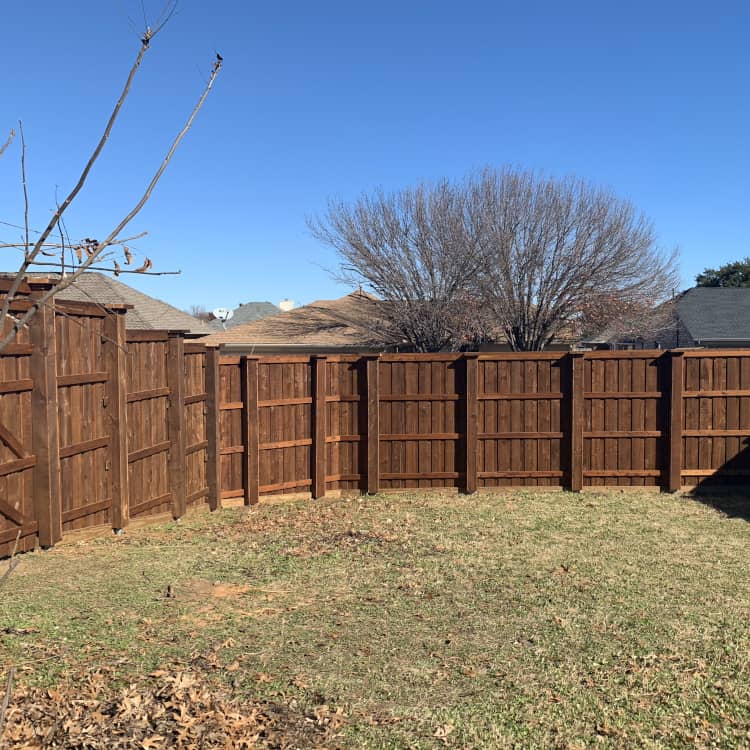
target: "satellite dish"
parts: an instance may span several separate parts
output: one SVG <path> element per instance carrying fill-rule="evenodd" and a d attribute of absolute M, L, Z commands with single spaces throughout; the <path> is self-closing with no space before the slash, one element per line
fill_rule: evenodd
<path fill-rule="evenodd" d="M 224 323 L 233 317 L 233 311 L 225 308 L 220 308 L 213 309 L 212 314 L 214 318 Z"/>

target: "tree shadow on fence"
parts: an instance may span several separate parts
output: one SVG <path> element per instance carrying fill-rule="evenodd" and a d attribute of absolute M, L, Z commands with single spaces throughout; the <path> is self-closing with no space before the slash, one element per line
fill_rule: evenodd
<path fill-rule="evenodd" d="M 710 476 L 702 478 L 692 491 L 690 495 L 700 502 L 710 506 L 732 518 L 741 518 L 750 522 L 750 437 L 741 439 L 742 446 L 738 453 L 727 461 Z"/>

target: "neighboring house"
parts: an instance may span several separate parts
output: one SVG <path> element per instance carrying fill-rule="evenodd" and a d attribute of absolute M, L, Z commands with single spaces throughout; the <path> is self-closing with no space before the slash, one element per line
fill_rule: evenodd
<path fill-rule="evenodd" d="M 750 347 L 750 288 L 694 287 L 684 292 L 675 299 L 670 319 L 665 325 L 651 335 L 629 340 L 608 337 L 606 333 L 598 338 L 586 340 L 586 345 L 598 348 L 688 348 L 693 347 L 716 348 L 739 348 Z"/>
<path fill-rule="evenodd" d="M 697 346 L 711 348 L 750 347 L 750 288 L 695 287 L 684 292 L 677 300 L 675 306 L 675 326 L 668 336 L 662 337 L 659 343 L 664 347 L 690 347 Z"/>
<path fill-rule="evenodd" d="M 279 307 L 268 301 L 251 301 L 240 305 L 232 311 L 232 317 L 227 320 L 223 325 L 221 321 L 213 318 L 208 321 L 208 324 L 213 331 L 220 331 L 255 321 L 269 316 L 278 314 L 280 311 Z"/>
<path fill-rule="evenodd" d="M 373 337 L 368 330 L 372 323 L 377 300 L 366 292 L 356 291 L 335 300 L 320 300 L 313 303 L 214 333 L 202 341 L 208 345 L 222 345 L 225 349 L 247 353 L 362 353 L 382 351 L 386 348 L 373 343 Z"/>
<path fill-rule="evenodd" d="M 336 300 L 322 300 L 265 318 L 214 333 L 201 341 L 209 345 L 220 345 L 226 350 L 242 353 L 272 354 L 291 353 L 309 354 L 314 353 L 373 353 L 389 351 L 407 352 L 414 350 L 407 342 L 384 344 L 382 338 L 388 327 L 379 317 L 379 299 L 359 289 Z M 570 350 L 576 341 L 565 336 L 549 345 L 550 350 Z M 510 351 L 507 343 L 481 344 L 480 351 Z"/>
<path fill-rule="evenodd" d="M 105 304 L 127 304 L 133 307 L 126 312 L 126 328 L 130 330 L 164 330 L 185 331 L 188 337 L 204 336 L 212 332 L 211 328 L 204 322 L 158 299 L 149 296 L 123 283 L 110 275 L 96 272 L 85 272 L 70 286 L 60 292 L 58 298 L 67 300 Z M 51 274 L 29 274 L 51 278 Z"/>

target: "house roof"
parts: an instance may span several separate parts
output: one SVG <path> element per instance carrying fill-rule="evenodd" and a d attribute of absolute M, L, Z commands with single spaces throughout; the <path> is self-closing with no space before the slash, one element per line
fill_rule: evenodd
<path fill-rule="evenodd" d="M 126 328 L 132 330 L 165 330 L 186 331 L 194 335 L 205 335 L 211 333 L 212 329 L 207 324 L 180 310 L 160 300 L 143 293 L 106 274 L 95 272 L 85 272 L 71 286 L 61 291 L 58 295 L 60 299 L 85 302 L 94 302 L 102 304 L 127 304 L 133 307 L 126 312 Z"/>
<path fill-rule="evenodd" d="M 750 288 L 695 287 L 685 292 L 676 303 L 678 316 L 695 342 L 720 341 L 739 341 L 750 340 Z"/>
<path fill-rule="evenodd" d="M 319 300 L 313 303 L 214 333 L 203 340 L 207 345 L 268 346 L 283 348 L 338 348 L 355 349 L 369 348 L 367 329 L 351 321 L 364 320 L 371 314 L 375 298 L 363 291 L 356 291 L 335 300 Z"/>
<path fill-rule="evenodd" d="M 233 315 L 223 326 L 220 320 L 212 319 L 207 324 L 215 331 L 220 331 L 267 317 L 279 313 L 279 307 L 268 301 L 251 301 L 246 303 L 241 304 L 232 311 Z"/>

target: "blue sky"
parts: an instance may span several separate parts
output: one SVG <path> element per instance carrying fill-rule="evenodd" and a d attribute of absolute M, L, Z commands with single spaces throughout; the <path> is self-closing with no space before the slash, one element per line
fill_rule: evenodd
<path fill-rule="evenodd" d="M 309 236 L 304 218 L 323 210 L 329 197 L 348 199 L 379 186 L 390 189 L 437 177 L 459 177 L 486 164 L 539 168 L 552 175 L 575 174 L 607 186 L 639 206 L 654 222 L 664 247 L 680 246 L 684 286 L 703 268 L 750 254 L 750 4 L 743 2 L 477 2 L 406 1 L 253 3 L 246 0 L 180 0 L 179 11 L 152 45 L 109 146 L 68 216 L 68 230 L 75 236 L 102 236 L 136 200 L 202 88 L 217 50 L 226 64 L 210 98 L 149 203 L 130 229 L 150 233 L 134 246 L 161 270 L 181 269 L 181 277 L 135 278 L 133 284 L 176 305 L 234 306 L 240 301 L 291 298 L 301 303 L 345 293 L 328 275 L 336 257 Z M 33 226 L 47 222 L 56 196 L 69 190 L 105 122 L 136 51 L 143 15 L 140 0 L 79 0 L 69 3 L 30 0 L 4 7 L 0 63 L 4 72 L 0 136 L 22 118 L 25 126 Z M 23 219 L 17 148 L 0 159 L 0 220 L 18 223 Z M 149 21 L 158 16 L 162 0 L 142 0 Z M 17 231 L 0 225 L 0 240 L 18 237 Z"/>

